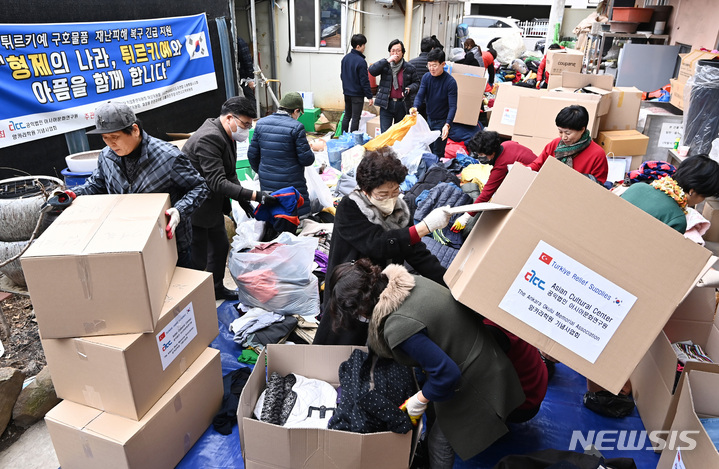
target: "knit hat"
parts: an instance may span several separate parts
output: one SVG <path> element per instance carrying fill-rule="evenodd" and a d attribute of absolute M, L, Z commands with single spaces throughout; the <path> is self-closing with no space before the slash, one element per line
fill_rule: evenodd
<path fill-rule="evenodd" d="M 95 129 L 87 132 L 87 134 L 104 134 L 119 131 L 128 127 L 136 122 L 136 116 L 130 107 L 124 103 L 120 102 L 113 102 L 109 101 L 100 105 L 95 111 Z"/>
<path fill-rule="evenodd" d="M 301 113 L 303 113 L 304 105 L 302 96 L 297 92 L 291 92 L 284 95 L 281 99 L 279 105 L 283 108 L 292 110 L 299 109 Z"/>

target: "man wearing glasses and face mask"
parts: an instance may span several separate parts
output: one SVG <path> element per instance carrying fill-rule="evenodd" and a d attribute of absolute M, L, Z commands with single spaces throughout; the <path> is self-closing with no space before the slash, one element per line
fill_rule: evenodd
<path fill-rule="evenodd" d="M 229 246 L 223 214 L 230 214 L 230 199 L 236 199 L 249 216 L 252 212 L 249 200 L 272 206 L 278 202 L 268 193 L 249 190 L 241 186 L 236 173 L 236 162 L 237 158 L 236 143 L 247 140 L 253 119 L 256 115 L 254 102 L 244 97 L 232 97 L 224 103 L 219 117 L 207 119 L 183 146 L 183 150 L 189 157 L 193 165 L 205 179 L 210 190 L 210 196 L 192 215 L 193 240 L 192 245 L 192 259 L 194 268 L 213 273 L 216 299 L 237 299 L 237 294 L 224 287 L 223 282 Z"/>

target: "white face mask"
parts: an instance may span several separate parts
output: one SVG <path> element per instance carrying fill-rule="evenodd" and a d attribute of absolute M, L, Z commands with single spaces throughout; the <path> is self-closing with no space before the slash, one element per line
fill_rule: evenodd
<path fill-rule="evenodd" d="M 237 125 L 237 130 L 233 131 L 232 134 L 232 138 L 237 142 L 242 142 L 247 140 L 249 136 L 249 129 L 244 129 L 238 126 Z"/>
<path fill-rule="evenodd" d="M 378 200 L 370 196 L 369 199 L 372 204 L 377 207 L 384 216 L 390 215 L 394 210 L 398 197 L 393 197 L 382 200 Z"/>

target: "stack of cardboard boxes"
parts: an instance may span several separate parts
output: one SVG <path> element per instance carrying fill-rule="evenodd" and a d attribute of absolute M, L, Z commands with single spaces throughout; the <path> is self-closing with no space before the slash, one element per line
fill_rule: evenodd
<path fill-rule="evenodd" d="M 681 62 L 677 79 L 670 79 L 671 89 L 671 97 L 670 102 L 678 108 L 684 110 L 685 106 L 686 92 L 686 88 L 687 81 L 696 73 L 696 64 L 701 60 L 710 60 L 719 56 L 719 54 L 712 53 L 707 51 L 695 50 L 685 54 L 680 54 Z"/>
<path fill-rule="evenodd" d="M 588 128 L 592 137 L 614 157 L 621 157 L 626 171 L 638 168 L 646 151 L 648 138 L 636 130 L 641 101 L 641 91 L 633 87 L 613 87 L 613 77 L 606 75 L 583 74 L 565 70 L 552 75 L 547 91 L 514 86 L 506 82 L 499 85 L 488 128 L 529 148 L 538 155 L 550 141 L 558 137 L 555 122 L 556 115 L 563 108 L 572 104 L 579 104 L 585 107 L 589 114 Z"/>
<path fill-rule="evenodd" d="M 209 273 L 175 267 L 177 255 L 175 242 L 167 239 L 164 228 L 170 202 L 167 194 L 80 196 L 31 247 L 21 259 L 31 296 L 49 368 L 58 397 L 65 399 L 46 415 L 46 421 L 59 461 L 63 467 L 174 467 L 208 427 L 220 406 L 223 392 L 219 351 L 207 347 L 218 333 L 213 284 Z"/>

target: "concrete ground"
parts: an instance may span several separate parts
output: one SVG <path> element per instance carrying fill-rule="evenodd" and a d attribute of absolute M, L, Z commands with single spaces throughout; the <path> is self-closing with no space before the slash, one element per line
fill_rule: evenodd
<path fill-rule="evenodd" d="M 58 469 L 60 466 L 44 421 L 40 421 L 35 424 L 25 431 L 14 444 L 2 452 L 0 452 L 0 467 L 4 469 Z"/>

